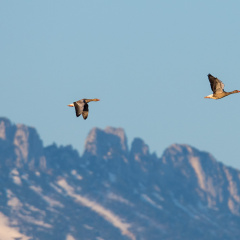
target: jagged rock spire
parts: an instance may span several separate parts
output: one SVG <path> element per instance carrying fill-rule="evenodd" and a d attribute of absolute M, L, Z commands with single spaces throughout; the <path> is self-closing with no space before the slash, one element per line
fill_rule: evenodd
<path fill-rule="evenodd" d="M 116 128 L 108 127 L 104 130 L 102 130 L 98 128 L 93 128 L 86 139 L 85 144 L 85 148 L 83 156 L 97 156 L 98 158 L 109 159 L 116 155 L 121 155 L 126 156 L 128 153 L 127 139 L 124 130 L 121 128 Z"/>
<path fill-rule="evenodd" d="M 4 140 L 12 150 L 11 150 L 15 155 L 15 159 L 10 160 L 11 164 L 15 164 L 18 167 L 23 167 L 26 165 L 31 168 L 39 167 L 43 169 L 46 167 L 46 163 L 45 158 L 43 152 L 43 144 L 35 128 L 29 127 L 25 125 L 21 124 L 13 125 L 8 119 L 4 118 L 0 118 L 0 139 Z"/>

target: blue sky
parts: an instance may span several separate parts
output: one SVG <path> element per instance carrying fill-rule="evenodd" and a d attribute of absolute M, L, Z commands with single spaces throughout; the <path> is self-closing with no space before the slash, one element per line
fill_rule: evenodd
<path fill-rule="evenodd" d="M 1 68 L 0 75 L 1 87 L 0 102 L 1 116 L 7 117 L 14 123 L 22 123 L 35 127 L 38 131 L 45 145 L 55 142 L 59 145 L 71 144 L 82 153 L 87 134 L 94 127 L 105 128 L 106 126 L 121 127 L 125 129 L 130 145 L 134 137 L 140 137 L 149 145 L 151 152 L 155 151 L 160 156 L 165 148 L 174 143 L 182 143 L 189 144 L 201 150 L 208 151 L 218 160 L 230 166 L 240 168 L 239 150 L 240 146 L 240 113 L 239 109 L 240 94 L 236 94 L 220 100 L 204 99 L 211 91 L 207 76 L 208 72 L 224 81 L 226 91 L 240 89 L 240 2 L 215 0 L 211 1 L 105 1 L 62 1 L 9 1 L 1 1 L 0 14 L 0 62 Z M 101 98 L 100 102 L 90 103 L 89 119 L 75 118 L 74 110 L 66 105 L 82 98 Z"/>

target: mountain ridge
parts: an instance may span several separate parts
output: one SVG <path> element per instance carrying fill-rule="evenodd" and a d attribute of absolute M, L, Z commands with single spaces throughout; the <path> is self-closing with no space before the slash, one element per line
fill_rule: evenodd
<path fill-rule="evenodd" d="M 20 124 L 14 125 L 6 118 L 0 118 L 0 212 L 4 220 L 0 225 L 0 229 L 7 229 L 11 232 L 9 239 L 19 238 L 26 239 L 54 239 L 58 240 L 97 239 L 128 239 L 132 240 L 157 239 L 228 239 L 237 240 L 240 232 L 239 228 L 240 218 L 240 171 L 220 163 L 210 154 L 185 144 L 173 144 L 166 149 L 160 157 L 150 151 L 148 146 L 141 138 L 134 138 L 129 148 L 126 135 L 122 128 L 108 127 L 104 129 L 94 128 L 90 131 L 86 139 L 84 151 L 82 156 L 71 146 L 58 146 L 54 144 L 44 147 L 36 129 Z M 0 230 L 0 240 L 4 236 Z"/>

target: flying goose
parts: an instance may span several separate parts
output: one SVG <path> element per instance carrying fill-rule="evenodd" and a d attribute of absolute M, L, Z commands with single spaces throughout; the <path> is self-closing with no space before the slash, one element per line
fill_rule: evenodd
<path fill-rule="evenodd" d="M 74 103 L 67 105 L 70 107 L 75 107 L 76 116 L 78 117 L 82 114 L 84 120 L 86 120 L 88 116 L 88 103 L 92 101 L 100 101 L 100 99 L 96 99 L 96 98 L 94 99 L 82 99 L 75 102 L 72 102 Z"/>
<path fill-rule="evenodd" d="M 208 78 L 211 86 L 212 92 L 213 90 L 213 94 L 211 94 L 205 97 L 206 98 L 216 99 L 220 99 L 234 93 L 238 93 L 240 92 L 239 90 L 235 90 L 231 92 L 225 92 L 224 89 L 224 84 L 217 78 L 216 78 L 210 74 L 208 74 Z"/>

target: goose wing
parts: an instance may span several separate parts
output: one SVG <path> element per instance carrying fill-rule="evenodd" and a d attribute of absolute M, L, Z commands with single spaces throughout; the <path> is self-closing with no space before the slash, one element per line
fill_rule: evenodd
<path fill-rule="evenodd" d="M 83 113 L 84 107 L 84 102 L 80 101 L 75 102 L 73 103 L 75 108 L 76 116 L 78 117 Z"/>
<path fill-rule="evenodd" d="M 210 74 L 208 74 L 209 81 L 211 86 L 211 88 L 214 94 L 216 93 L 220 93 L 224 92 L 224 84 L 217 78 L 216 78 Z"/>

